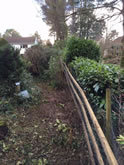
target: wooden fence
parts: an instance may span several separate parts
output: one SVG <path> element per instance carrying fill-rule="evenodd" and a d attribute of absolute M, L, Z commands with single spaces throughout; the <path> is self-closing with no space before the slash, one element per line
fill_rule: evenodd
<path fill-rule="evenodd" d="M 118 165 L 118 163 L 114 155 L 106 138 L 100 126 L 92 109 L 83 91 L 70 72 L 66 64 L 61 61 L 61 65 L 67 81 L 69 87 L 74 101 L 78 111 L 79 115 L 80 116 L 84 132 L 87 143 L 91 161 L 91 164 L 94 165 L 98 164 L 99 165 Z"/>

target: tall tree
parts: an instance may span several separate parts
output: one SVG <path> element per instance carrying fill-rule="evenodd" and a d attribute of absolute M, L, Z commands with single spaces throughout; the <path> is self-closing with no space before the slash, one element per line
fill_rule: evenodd
<path fill-rule="evenodd" d="M 56 40 L 63 40 L 67 35 L 67 26 L 65 22 L 66 6 L 66 0 L 44 0 L 44 4 L 43 2 L 42 4 L 43 1 L 41 0 L 35 0 L 37 1 L 41 4 L 41 8 L 44 16 L 43 20 L 47 23 L 45 24 L 49 25 L 51 27 L 50 30 L 50 35 L 54 35 L 53 34 L 56 36 Z"/>
<path fill-rule="evenodd" d="M 20 36 L 20 33 L 18 32 L 14 29 L 7 29 L 3 35 L 3 37 L 13 37 Z"/>
<path fill-rule="evenodd" d="M 69 29 L 71 34 L 76 34 L 77 32 L 78 23 L 77 22 L 78 16 L 75 14 L 73 14 L 71 18 L 71 24 L 70 22 Z M 72 0 L 68 0 L 68 4 L 67 2 L 68 8 L 67 6 L 68 12 L 76 13 L 75 12 L 77 11 L 77 7 L 79 3 L 79 0 L 76 1 Z"/>
<path fill-rule="evenodd" d="M 87 1 L 87 0 L 80 1 L 82 0 L 69 0 L 69 2 L 68 2 L 71 7 L 70 8 L 72 11 L 71 16 L 72 14 L 71 21 L 72 19 L 70 26 L 70 30 L 71 34 L 74 34 L 74 32 L 80 37 L 88 39 L 98 39 L 102 37 L 103 32 L 105 28 L 105 22 L 104 20 L 100 20 L 98 21 L 95 14 L 94 13 L 94 8 L 93 10 L 94 4 L 95 3 L 91 0 Z"/>
<path fill-rule="evenodd" d="M 123 18 L 123 33 L 122 46 L 123 44 L 122 49 L 123 49 L 122 52 L 121 64 L 120 64 L 123 69 L 124 67 L 124 0 L 122 0 L 122 6 L 123 6 L 121 11 Z"/>

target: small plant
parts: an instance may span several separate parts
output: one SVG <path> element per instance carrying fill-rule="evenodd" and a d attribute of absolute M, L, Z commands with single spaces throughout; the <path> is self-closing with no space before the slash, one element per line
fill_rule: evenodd
<path fill-rule="evenodd" d="M 68 147 L 72 149 L 76 149 L 79 148 L 80 144 L 79 146 L 80 139 L 75 138 L 75 137 L 72 132 L 72 128 L 70 127 L 69 126 L 58 119 L 56 119 L 56 123 L 53 125 L 56 127 L 57 137 L 55 137 L 52 139 L 53 143 L 58 144 L 56 145 L 61 145 L 63 147 Z"/>
<path fill-rule="evenodd" d="M 58 145 L 65 146 L 66 147 L 68 143 L 69 137 L 69 133 L 70 127 L 66 126 L 68 125 L 63 123 L 58 119 L 56 119 L 56 123 L 53 125 L 56 127 L 57 135 L 58 133 L 57 137 L 55 137 L 52 139 L 53 143 L 54 143 Z"/>
<path fill-rule="evenodd" d="M 122 135 L 118 136 L 118 138 L 116 140 L 119 144 L 124 145 L 124 136 Z"/>
<path fill-rule="evenodd" d="M 62 123 L 60 120 L 56 119 L 56 122 L 54 126 L 58 127 L 57 128 L 57 131 L 62 132 L 63 132 L 63 133 L 68 131 L 69 130 L 69 126 L 68 128 L 67 124 Z"/>

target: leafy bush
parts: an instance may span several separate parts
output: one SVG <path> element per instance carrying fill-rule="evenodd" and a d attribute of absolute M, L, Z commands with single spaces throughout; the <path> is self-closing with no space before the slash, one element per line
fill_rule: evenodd
<path fill-rule="evenodd" d="M 1 38 L 0 39 L 0 47 L 5 46 L 10 44 L 5 40 L 6 39 Z"/>
<path fill-rule="evenodd" d="M 67 42 L 66 50 L 65 54 L 66 58 L 66 62 L 68 63 L 72 61 L 74 58 L 75 57 L 80 57 L 80 56 L 84 57 L 98 61 L 100 60 L 100 49 L 98 45 L 92 40 L 87 40 L 74 37 L 71 37 Z"/>
<path fill-rule="evenodd" d="M 107 87 L 110 87 L 115 91 L 113 92 L 117 91 L 118 85 L 118 79 L 119 67 L 117 66 L 112 65 L 100 64 L 96 62 L 93 60 L 87 59 L 80 57 L 76 58 L 75 59 L 70 65 L 73 73 L 80 85 L 86 93 L 87 96 L 90 102 L 93 107 L 93 109 L 97 109 L 98 110 L 104 108 L 105 104 L 105 91 Z M 121 80 L 122 79 L 124 80 L 124 76 L 123 78 L 121 76 Z"/>
<path fill-rule="evenodd" d="M 57 53 L 56 49 L 50 48 L 51 47 L 47 47 L 40 45 L 35 45 L 37 46 L 33 46 L 33 47 L 28 49 L 25 54 L 26 55 L 24 55 L 27 60 L 30 61 L 30 72 L 34 75 L 38 75 L 42 77 L 43 78 L 45 78 L 46 75 L 46 79 L 48 75 L 49 77 L 48 73 L 49 63 L 50 57 Z"/>
<path fill-rule="evenodd" d="M 68 41 L 64 40 L 58 40 L 60 41 L 56 41 L 54 45 L 55 48 L 62 49 L 65 47 L 66 47 L 66 42 Z"/>

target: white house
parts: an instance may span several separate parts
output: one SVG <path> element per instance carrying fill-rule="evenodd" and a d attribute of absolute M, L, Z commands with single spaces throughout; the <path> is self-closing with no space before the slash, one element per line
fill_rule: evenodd
<path fill-rule="evenodd" d="M 38 41 L 36 37 L 20 37 L 16 36 L 18 37 L 5 37 L 5 40 L 7 40 L 9 44 L 15 47 L 16 48 L 20 49 L 20 54 L 24 54 L 27 48 L 29 48 L 34 45 L 38 44 Z"/>

